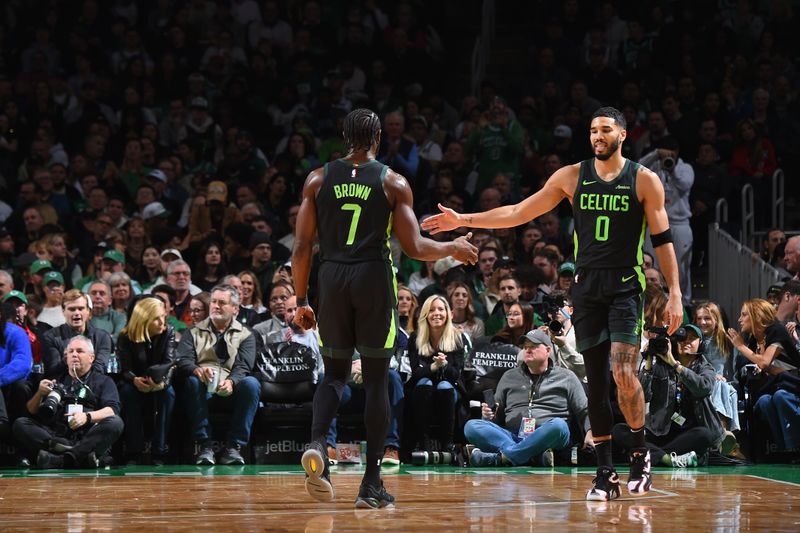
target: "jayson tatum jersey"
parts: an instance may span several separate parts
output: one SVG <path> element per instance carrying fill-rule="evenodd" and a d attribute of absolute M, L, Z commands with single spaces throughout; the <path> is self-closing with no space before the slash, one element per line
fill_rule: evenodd
<path fill-rule="evenodd" d="M 325 164 L 323 182 L 316 199 L 317 213 L 317 229 L 319 237 L 321 260 L 345 263 L 355 263 L 369 261 L 390 261 L 390 250 L 388 242 L 392 224 L 392 211 L 382 186 L 388 167 L 374 160 L 359 165 L 340 159 Z"/>
<path fill-rule="evenodd" d="M 610 181 L 604 181 L 596 174 L 594 158 L 581 162 L 578 182 L 573 199 L 574 227 L 574 244 L 576 264 L 577 268 L 621 268 L 637 266 L 643 264 L 643 245 L 646 225 L 643 206 L 636 195 L 636 175 L 640 165 L 627 159 L 619 175 Z"/>

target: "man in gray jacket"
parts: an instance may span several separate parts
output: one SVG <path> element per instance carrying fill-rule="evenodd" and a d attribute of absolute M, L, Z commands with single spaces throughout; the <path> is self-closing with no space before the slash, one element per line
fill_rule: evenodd
<path fill-rule="evenodd" d="M 571 444 L 569 422 L 574 419 L 584 431 L 584 447 L 592 447 L 593 442 L 588 417 L 587 397 L 579 380 L 572 371 L 554 365 L 552 340 L 544 331 L 536 329 L 529 332 L 521 339 L 522 348 L 518 356 L 519 365 L 505 373 L 501 378 L 494 396 L 495 407 L 482 402 L 482 420 L 468 420 L 464 430 L 468 442 L 477 446 L 471 453 L 470 462 L 471 466 L 483 466 L 524 465 L 533 462 L 552 467 L 553 461 L 552 451 L 567 448 Z"/>
<path fill-rule="evenodd" d="M 679 145 L 676 138 L 668 135 L 662 139 L 656 144 L 657 148 L 641 158 L 638 162 L 658 175 L 664 188 L 665 200 L 665 206 L 674 242 L 673 243 L 679 271 L 680 285 L 683 304 L 688 305 L 691 301 L 691 272 L 693 233 L 690 224 L 692 214 L 689 199 L 695 176 L 693 168 L 679 157 Z"/>

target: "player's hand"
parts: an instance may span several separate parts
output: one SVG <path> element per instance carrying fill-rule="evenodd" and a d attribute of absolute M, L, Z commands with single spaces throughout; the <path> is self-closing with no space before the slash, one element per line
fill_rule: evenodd
<path fill-rule="evenodd" d="M 298 307 L 293 322 L 305 330 L 310 330 L 316 328 L 316 318 L 313 309 L 309 306 L 301 306 L 303 307 Z"/>
<path fill-rule="evenodd" d="M 459 237 L 453 241 L 455 248 L 455 252 L 450 255 L 461 263 L 473 265 L 477 262 L 478 256 L 478 250 L 476 246 L 469 242 L 472 237 L 472 233 L 470 231 L 466 236 Z"/>
<path fill-rule="evenodd" d="M 455 211 L 440 204 L 437 205 L 441 212 L 441 213 L 431 216 L 424 220 L 421 224 L 422 229 L 432 234 L 448 231 L 455 229 L 462 226 L 459 214 Z"/>
<path fill-rule="evenodd" d="M 682 323 L 683 319 L 683 308 L 680 296 L 676 294 L 671 293 L 668 299 L 666 310 L 666 315 L 668 327 L 668 334 L 671 335 L 675 333 Z"/>

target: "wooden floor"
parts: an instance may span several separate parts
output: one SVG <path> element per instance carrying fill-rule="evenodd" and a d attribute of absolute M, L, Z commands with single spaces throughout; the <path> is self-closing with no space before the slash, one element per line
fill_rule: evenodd
<path fill-rule="evenodd" d="M 0 531 L 166 530 L 223 531 L 517 531 L 563 532 L 568 531 L 800 531 L 800 467 L 782 467 L 777 470 L 712 468 L 656 472 L 653 492 L 635 499 L 627 496 L 609 503 L 588 503 L 583 498 L 593 476 L 587 469 L 511 469 L 495 470 L 410 468 L 385 475 L 385 484 L 399 502 L 394 510 L 356 511 L 352 505 L 362 472 L 340 469 L 332 478 L 338 494 L 333 504 L 319 504 L 304 494 L 302 473 L 295 467 L 228 467 L 124 468 L 101 471 L 60 473 L 0 471 Z"/>

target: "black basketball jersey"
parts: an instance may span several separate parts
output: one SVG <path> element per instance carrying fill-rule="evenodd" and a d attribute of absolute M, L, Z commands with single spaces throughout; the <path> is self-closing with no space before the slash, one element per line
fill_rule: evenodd
<path fill-rule="evenodd" d="M 619 175 L 609 182 L 604 181 L 597 175 L 594 165 L 594 158 L 581 162 L 579 177 L 573 200 L 574 226 L 574 249 L 577 268 L 625 268 L 643 264 L 643 245 L 646 225 L 643 207 L 636 194 L 636 175 L 640 165 L 627 159 Z"/>
<path fill-rule="evenodd" d="M 375 160 L 359 165 L 340 159 L 325 164 L 323 183 L 318 193 L 316 203 L 321 260 L 345 263 L 353 263 L 376 260 L 390 262 L 390 249 L 388 241 L 391 233 L 392 211 L 382 186 L 388 167 Z"/>

